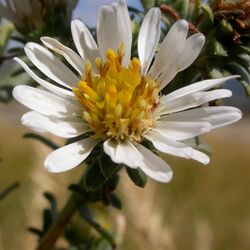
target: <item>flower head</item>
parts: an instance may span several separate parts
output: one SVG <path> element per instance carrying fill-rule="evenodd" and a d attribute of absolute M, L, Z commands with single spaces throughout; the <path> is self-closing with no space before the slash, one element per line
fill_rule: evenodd
<path fill-rule="evenodd" d="M 30 26 L 30 28 L 35 29 L 41 29 L 44 25 L 44 21 L 42 17 L 42 4 L 39 0 L 34 1 L 24 0 L 2 0 L 2 2 L 0 2 L 0 11 L 1 15 L 9 20 L 14 23 L 17 27 L 18 28 L 22 29 L 22 28 Z"/>
<path fill-rule="evenodd" d="M 79 0 L 18 0 L 0 0 L 0 16 L 6 18 L 13 23 L 14 23 L 17 29 L 25 33 L 32 32 L 39 30 L 39 31 L 43 29 L 46 25 L 48 12 L 55 11 L 54 15 L 59 13 L 56 12 L 60 12 L 63 10 L 66 17 L 66 12 L 71 12 L 75 7 L 78 1 Z"/>
<path fill-rule="evenodd" d="M 195 137 L 216 128 L 233 123 L 241 118 L 241 113 L 238 109 L 231 107 L 209 107 L 203 105 L 214 100 L 231 96 L 231 91 L 222 89 L 208 90 L 217 87 L 234 76 L 211 80 L 200 81 L 177 90 L 167 95 L 161 94 L 161 90 L 174 78 L 177 73 L 185 69 L 192 64 L 199 54 L 204 44 L 205 39 L 203 35 L 198 33 L 187 38 L 188 30 L 188 23 L 184 20 L 179 20 L 172 26 L 167 35 L 160 45 L 159 51 L 155 56 L 155 51 L 159 40 L 161 29 L 160 25 L 161 15 L 159 9 L 153 8 L 147 13 L 142 23 L 138 40 L 138 50 L 139 58 L 131 58 L 132 35 L 129 15 L 125 0 L 120 0 L 111 6 L 102 6 L 99 12 L 97 23 L 97 44 L 85 25 L 78 20 L 73 21 L 71 26 L 73 39 L 78 53 L 60 43 L 53 38 L 45 37 L 41 39 L 44 45 L 53 51 L 63 56 L 72 67 L 74 71 L 69 68 L 47 49 L 35 43 L 28 43 L 25 47 L 26 54 L 33 64 L 52 81 L 46 81 L 38 76 L 19 58 L 15 59 L 33 79 L 39 83 L 44 89 L 38 89 L 27 86 L 17 86 L 13 92 L 14 97 L 20 102 L 33 110 L 22 117 L 22 123 L 38 132 L 48 132 L 64 138 L 71 138 L 83 135 L 82 139 L 58 149 L 51 153 L 45 160 L 45 167 L 52 172 L 62 172 L 73 168 L 85 160 L 97 144 L 102 143 L 104 152 L 117 164 L 124 164 L 132 168 L 140 168 L 149 176 L 159 181 L 168 182 L 172 176 L 172 171 L 168 164 L 142 144 L 148 140 L 160 152 L 198 161 L 204 164 L 209 163 L 209 156 L 187 145 L 185 140 Z"/>

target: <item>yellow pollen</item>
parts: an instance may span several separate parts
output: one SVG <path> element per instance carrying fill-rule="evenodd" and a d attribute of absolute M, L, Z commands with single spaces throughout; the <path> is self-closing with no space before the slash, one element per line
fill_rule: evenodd
<path fill-rule="evenodd" d="M 113 138 L 117 140 L 129 139 L 130 140 L 140 142 L 143 134 L 149 130 L 154 120 L 154 109 L 158 103 L 158 84 L 148 76 L 141 76 L 140 71 L 140 63 L 137 58 L 133 58 L 127 67 L 122 66 L 122 61 L 125 47 L 121 45 L 116 53 L 113 49 L 108 49 L 106 55 L 106 60 L 104 63 L 100 58 L 96 58 L 95 63 L 100 74 L 93 74 L 91 62 L 87 61 L 82 80 L 79 81 L 77 87 L 73 90 L 83 108 L 82 118 L 90 125 L 95 138 L 102 139 Z"/>

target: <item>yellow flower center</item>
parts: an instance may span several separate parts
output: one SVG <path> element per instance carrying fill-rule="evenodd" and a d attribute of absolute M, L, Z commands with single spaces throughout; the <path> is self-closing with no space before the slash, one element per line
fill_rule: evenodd
<path fill-rule="evenodd" d="M 84 109 L 82 117 L 90 126 L 95 138 L 101 139 L 112 138 L 119 140 L 127 139 L 140 142 L 142 138 L 142 134 L 147 132 L 152 125 L 154 118 L 154 109 L 158 103 L 158 84 L 148 76 L 141 76 L 140 71 L 140 63 L 137 58 L 133 58 L 130 62 L 128 67 L 122 66 L 123 49 L 121 45 L 116 54 L 112 49 L 108 49 L 106 56 L 107 59 L 104 63 L 100 58 L 96 58 L 95 65 L 99 73 L 95 75 L 92 71 L 92 65 L 88 61 L 86 65 L 83 79 L 79 81 L 78 86 L 73 90 Z"/>

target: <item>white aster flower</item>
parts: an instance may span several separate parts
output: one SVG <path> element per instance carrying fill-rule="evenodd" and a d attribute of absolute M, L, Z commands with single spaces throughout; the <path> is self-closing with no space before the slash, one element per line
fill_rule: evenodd
<path fill-rule="evenodd" d="M 78 54 L 71 49 L 63 45 L 53 38 L 45 37 L 41 39 L 46 47 L 64 57 L 74 70 L 69 68 L 47 49 L 35 43 L 28 43 L 25 47 L 26 55 L 37 68 L 51 80 L 51 83 L 37 76 L 21 59 L 14 58 L 33 79 L 39 83 L 44 89 L 39 89 L 27 86 L 17 86 L 13 92 L 13 96 L 24 105 L 33 110 L 25 114 L 21 119 L 22 123 L 32 129 L 39 132 L 48 132 L 64 138 L 73 138 L 85 134 L 90 135 L 78 141 L 62 147 L 49 154 L 45 161 L 45 167 L 51 172 L 60 172 L 72 169 L 84 161 L 98 143 L 103 143 L 103 149 L 115 163 L 124 164 L 132 168 L 139 168 L 152 178 L 162 182 L 168 182 L 172 176 L 172 171 L 169 165 L 157 155 L 141 144 L 148 139 L 159 152 L 199 161 L 204 164 L 208 164 L 210 158 L 205 154 L 187 145 L 184 141 L 207 132 L 213 129 L 233 123 L 240 119 L 242 115 L 239 109 L 231 107 L 210 107 L 202 105 L 219 98 L 231 97 L 231 91 L 221 89 L 209 90 L 217 87 L 226 81 L 235 77 L 228 77 L 217 79 L 200 81 L 165 95 L 160 92 L 178 73 L 192 64 L 199 54 L 204 44 L 205 39 L 203 35 L 198 33 L 187 38 L 188 30 L 188 23 L 184 20 L 177 21 L 171 28 L 160 46 L 159 52 L 155 55 L 155 50 L 159 40 L 161 29 L 160 25 L 161 15 L 159 8 L 152 8 L 146 15 L 141 26 L 138 42 L 138 49 L 139 59 L 135 58 L 131 59 L 131 52 L 132 36 L 130 19 L 125 0 L 121 0 L 111 6 L 102 6 L 99 11 L 97 23 L 97 44 L 85 25 L 78 20 L 72 22 L 72 35 Z"/>

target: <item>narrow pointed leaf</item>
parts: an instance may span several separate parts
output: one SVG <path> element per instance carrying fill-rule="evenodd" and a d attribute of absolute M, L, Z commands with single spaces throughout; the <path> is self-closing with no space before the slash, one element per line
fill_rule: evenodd
<path fill-rule="evenodd" d="M 141 169 L 137 168 L 138 169 L 134 169 L 127 167 L 126 166 L 126 170 L 129 177 L 133 182 L 136 185 L 140 187 L 144 187 L 145 186 L 147 182 L 147 178 L 146 176 Z"/>

